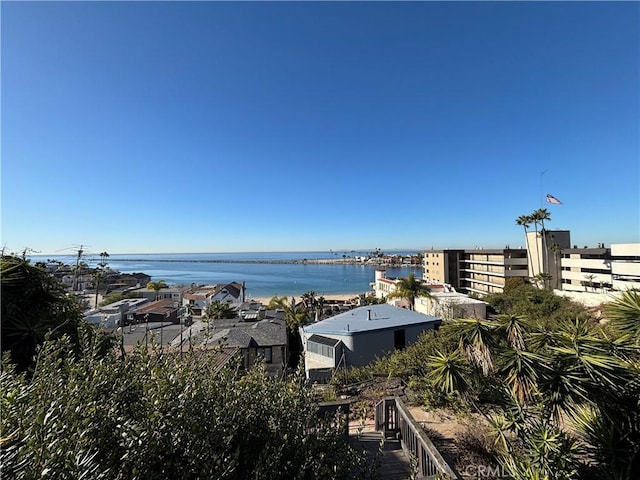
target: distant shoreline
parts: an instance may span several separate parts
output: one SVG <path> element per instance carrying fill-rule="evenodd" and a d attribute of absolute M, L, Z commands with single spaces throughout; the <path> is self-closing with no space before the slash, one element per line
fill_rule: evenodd
<path fill-rule="evenodd" d="M 327 264 L 377 266 L 402 267 L 411 268 L 411 267 L 422 268 L 422 265 L 384 262 L 379 262 L 368 260 L 364 262 L 351 258 L 341 258 L 339 259 L 153 259 L 152 262 L 175 263 L 204 263 L 227 264 L 283 264 L 287 265 L 298 264 Z M 129 262 L 133 263 L 140 262 L 148 262 L 150 259 L 138 258 L 126 258 L 124 259 L 118 258 L 116 262 Z"/>
<path fill-rule="evenodd" d="M 324 297 L 326 303 L 330 303 L 333 301 L 347 301 L 359 297 L 359 293 L 351 294 L 346 293 L 340 294 L 332 294 L 322 295 L 316 292 L 316 298 Z M 297 295 L 278 295 L 268 296 L 248 297 L 244 300 L 247 302 L 259 302 L 265 305 L 268 305 L 270 301 L 274 296 L 283 297 L 287 297 L 288 300 L 291 300 L 291 298 L 302 299 L 302 294 Z"/>

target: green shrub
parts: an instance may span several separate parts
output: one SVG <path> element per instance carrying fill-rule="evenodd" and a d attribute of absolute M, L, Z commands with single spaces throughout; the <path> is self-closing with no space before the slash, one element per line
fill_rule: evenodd
<path fill-rule="evenodd" d="M 98 343 L 83 335 L 81 355 L 76 355 L 68 339 L 45 343 L 39 354 L 36 368 L 30 380 L 3 364 L 0 392 L 0 415 L 2 426 L 2 444 L 1 457 L 3 478 L 27 479 L 38 478 L 144 479 L 167 478 L 194 479 L 272 479 L 359 478 L 365 470 L 363 458 L 344 441 L 340 427 L 333 419 L 319 420 L 312 392 L 303 377 L 284 379 L 267 377 L 263 364 L 244 374 L 233 364 L 220 369 L 215 366 L 215 352 L 193 352 L 183 356 L 150 354 L 143 348 L 121 359 L 112 353 L 100 356 Z"/>

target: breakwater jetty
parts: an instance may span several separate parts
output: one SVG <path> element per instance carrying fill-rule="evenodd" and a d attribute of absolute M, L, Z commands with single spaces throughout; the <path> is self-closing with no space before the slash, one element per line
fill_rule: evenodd
<path fill-rule="evenodd" d="M 392 263 L 383 261 L 379 262 L 370 259 L 365 262 L 351 258 L 327 259 L 160 259 L 154 258 L 152 262 L 175 263 L 200 263 L 223 264 L 281 264 L 285 265 L 300 264 L 324 264 L 351 265 L 399 267 L 422 267 L 418 264 Z M 146 262 L 151 261 L 147 258 L 118 258 L 117 262 Z"/>

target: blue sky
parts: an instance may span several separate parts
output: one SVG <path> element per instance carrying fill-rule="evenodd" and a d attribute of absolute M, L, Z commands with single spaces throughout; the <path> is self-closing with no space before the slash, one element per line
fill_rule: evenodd
<path fill-rule="evenodd" d="M 31 248 L 48 254 L 81 244 L 115 253 L 148 252 L 299 251 L 370 248 L 403 249 L 522 246 L 525 236 L 514 220 L 544 205 L 552 212 L 549 228 L 571 229 L 573 244 L 640 242 L 640 183 L 639 4 L 635 2 L 408 2 L 396 3 L 100 2 L 36 3 L 3 1 L 1 5 L 2 244 L 11 251 Z M 541 204 L 541 193 L 555 195 L 564 205 Z"/>

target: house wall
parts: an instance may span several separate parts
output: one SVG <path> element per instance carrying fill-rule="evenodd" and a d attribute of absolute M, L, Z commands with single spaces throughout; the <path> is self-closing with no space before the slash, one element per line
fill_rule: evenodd
<path fill-rule="evenodd" d="M 273 375 L 282 373 L 286 364 L 286 348 L 282 345 L 271 346 L 272 356 L 271 362 L 266 363 L 267 372 Z M 250 368 L 258 359 L 258 348 L 250 348 L 245 350 L 245 367 Z"/>
<path fill-rule="evenodd" d="M 363 366 L 368 364 L 385 353 L 395 350 L 394 339 L 394 331 L 404 329 L 405 331 L 405 345 L 407 346 L 415 342 L 421 333 L 434 328 L 434 322 L 427 323 L 389 329 L 368 331 L 366 332 L 355 332 L 351 335 L 343 335 L 323 333 L 321 335 L 326 337 L 341 340 L 344 345 L 344 354 L 346 366 Z M 309 358 L 319 368 L 325 368 L 331 365 L 327 361 L 314 354 L 310 354 L 305 349 L 305 358 Z M 341 358 L 336 358 L 334 367 Z M 308 370 L 310 363 L 307 367 Z"/>
<path fill-rule="evenodd" d="M 409 345 L 415 342 L 421 333 L 434 328 L 434 323 L 429 323 L 402 327 L 391 329 L 354 333 L 351 337 L 349 342 L 343 340 L 345 347 L 345 356 L 346 366 L 361 366 L 366 365 L 385 353 L 390 352 L 395 350 L 394 341 L 394 331 L 404 329 L 405 331 L 405 345 Z"/>
<path fill-rule="evenodd" d="M 225 288 L 210 299 L 210 303 L 217 301 L 223 302 L 228 302 L 233 304 L 238 305 L 242 303 L 242 293 L 239 294 L 241 295 L 237 298 L 228 293 Z"/>
<path fill-rule="evenodd" d="M 487 304 L 470 298 L 466 302 L 464 298 L 453 300 L 446 297 L 439 297 L 436 295 L 434 299 L 423 297 L 416 299 L 415 310 L 417 312 L 437 317 L 446 320 L 450 320 L 458 318 L 469 318 L 486 319 L 486 308 Z"/>
<path fill-rule="evenodd" d="M 90 324 L 98 326 L 102 328 L 114 328 L 118 327 L 121 323 L 122 318 L 122 314 L 118 313 L 105 313 L 97 311 L 85 317 L 85 321 Z"/>

